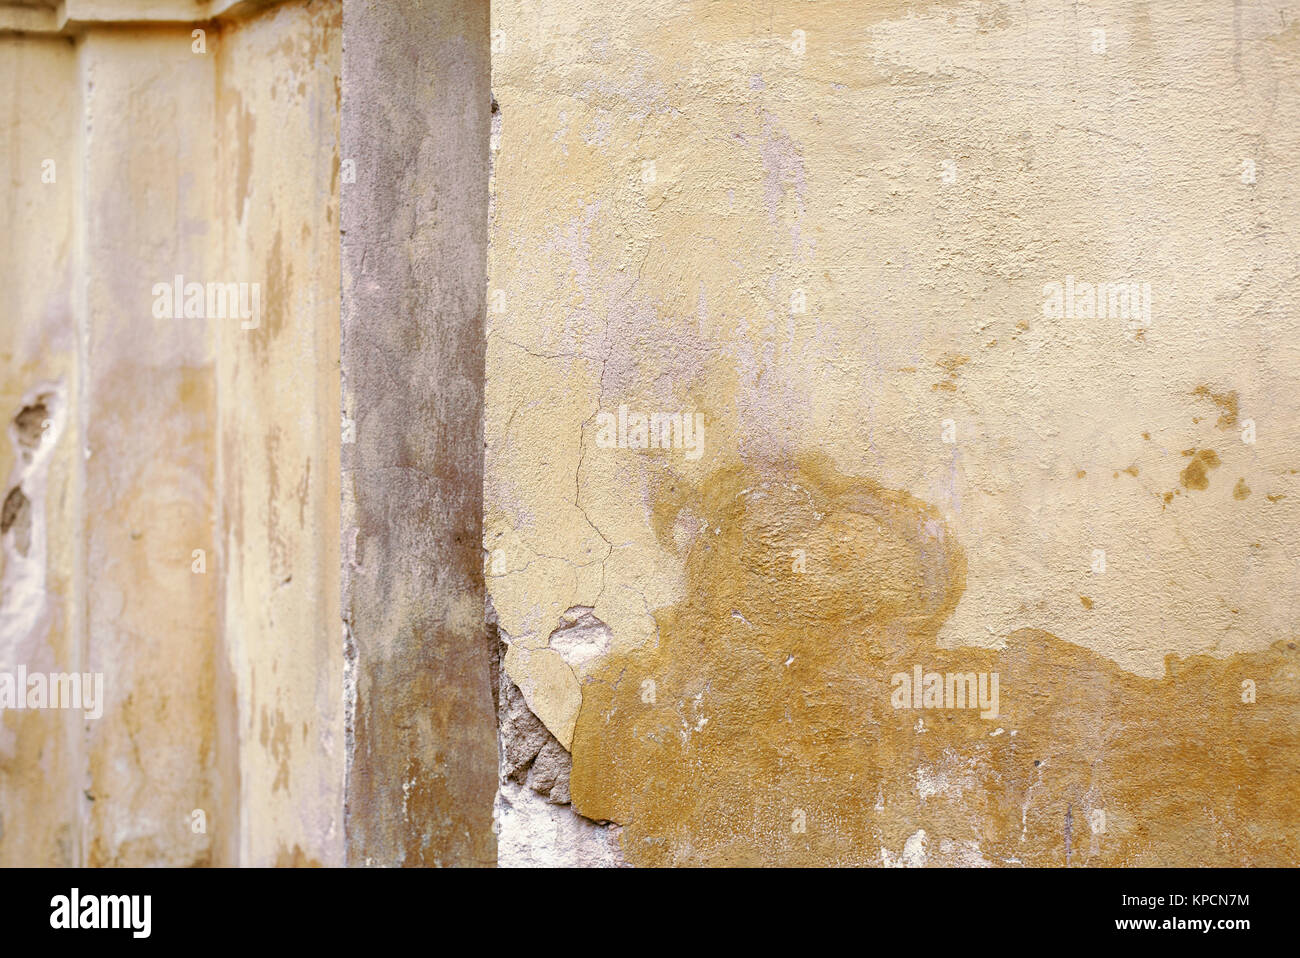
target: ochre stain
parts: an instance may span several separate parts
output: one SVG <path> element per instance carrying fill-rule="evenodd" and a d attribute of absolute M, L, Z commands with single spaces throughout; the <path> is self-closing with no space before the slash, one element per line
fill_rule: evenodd
<path fill-rule="evenodd" d="M 1080 595 L 1080 601 L 1084 608 L 1089 610 L 1093 608 L 1093 600 L 1089 597 Z"/>
<path fill-rule="evenodd" d="M 1230 428 L 1238 422 L 1238 395 L 1235 391 L 1215 392 L 1205 385 L 1199 385 L 1192 391 L 1192 395 L 1209 400 L 1221 409 L 1222 413 L 1215 424 L 1220 428 Z"/>
<path fill-rule="evenodd" d="M 324 867 L 319 860 L 309 857 L 296 842 L 291 852 L 282 845 L 280 845 L 274 867 L 281 868 L 300 868 L 304 867 L 313 868 Z"/>
<path fill-rule="evenodd" d="M 260 315 L 257 319 L 258 324 L 249 331 L 250 340 L 258 351 L 264 351 L 275 338 L 286 328 L 291 316 L 290 304 L 295 287 L 292 261 L 286 261 L 283 252 L 283 238 L 281 232 L 277 231 L 268 256 L 260 303 Z"/>
<path fill-rule="evenodd" d="M 1193 450 L 1192 461 L 1180 472 L 1180 482 L 1186 488 L 1196 490 L 1205 490 L 1209 484 L 1207 470 L 1215 469 L 1221 464 L 1218 455 L 1212 450 L 1207 449 L 1198 451 Z"/>
<path fill-rule="evenodd" d="M 263 748 L 269 752 L 276 765 L 276 775 L 272 785 L 272 793 L 290 787 L 290 745 L 291 725 L 287 722 L 281 710 L 276 708 L 274 716 L 268 720 L 268 710 L 264 704 L 260 711 L 261 722 L 259 740 Z"/>
<path fill-rule="evenodd" d="M 945 372 L 945 379 L 932 385 L 932 390 L 956 391 L 956 379 L 959 374 L 961 367 L 971 360 L 967 355 L 950 354 L 935 363 Z"/>
<path fill-rule="evenodd" d="M 1239 478 L 1234 488 L 1233 493 L 1234 499 L 1243 500 L 1249 497 L 1251 493 L 1250 489 L 1246 484 L 1244 478 Z"/>
<path fill-rule="evenodd" d="M 622 823 L 623 852 L 634 865 L 756 865 L 878 864 L 923 828 L 930 865 L 976 855 L 993 864 L 1066 865 L 1066 810 L 1076 822 L 1105 821 L 1102 830 L 1076 828 L 1071 865 L 1285 865 L 1300 857 L 1300 669 L 1293 642 L 1230 658 L 1168 656 L 1162 679 L 1136 677 L 1102 656 L 1032 628 L 1011 632 L 1002 649 L 939 647 L 936 635 L 966 588 L 966 558 L 939 512 L 913 497 L 807 459 L 797 464 L 719 469 L 699 488 L 667 478 L 654 489 L 653 526 L 666 550 L 686 536 L 686 590 L 679 604 L 656 611 L 658 641 L 605 658 L 586 685 L 573 742 L 572 796 L 575 808 L 588 818 Z M 928 673 L 999 673 L 1000 714 L 987 721 L 976 710 L 893 708 L 893 676 L 919 665 Z M 1257 684 L 1258 702 L 1243 705 L 1241 688 L 1247 678 Z"/>
<path fill-rule="evenodd" d="M 236 141 L 238 145 L 234 207 L 237 223 L 242 224 L 245 208 L 251 198 L 251 184 L 252 154 L 256 122 L 255 117 L 243 104 L 238 92 L 231 89 L 229 92 L 233 100 L 232 108 L 235 112 Z"/>

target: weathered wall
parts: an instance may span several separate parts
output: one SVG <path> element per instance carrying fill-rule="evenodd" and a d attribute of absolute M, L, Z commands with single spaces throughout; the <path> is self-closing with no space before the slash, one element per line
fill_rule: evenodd
<path fill-rule="evenodd" d="M 490 117 L 488 7 L 484 0 L 407 3 L 349 0 L 344 4 L 343 154 L 355 163 L 356 182 L 343 190 L 343 320 L 342 347 L 344 414 L 356 441 L 343 445 L 343 612 L 349 640 L 350 760 L 347 777 L 348 863 L 385 865 L 490 865 L 496 860 L 491 811 L 496 784 L 496 742 L 481 563 L 483 366 L 488 137 Z"/>
<path fill-rule="evenodd" d="M 12 94 L 0 128 L 5 191 L 0 364 L 0 669 L 103 672 L 105 710 L 0 713 L 0 864 L 482 865 L 487 864 L 1275 865 L 1300 861 L 1300 698 L 1295 591 L 1300 364 L 1295 345 L 1299 3 L 911 1 L 597 4 L 470 0 L 82 0 L 0 3 L 0 80 Z M 174 278 L 258 286 L 255 316 L 158 315 L 153 287 Z M 1136 283 L 1138 309 L 1091 301 L 1082 284 Z M 642 431 L 653 414 L 672 429 L 661 449 Z"/>
<path fill-rule="evenodd" d="M 0 65 L 13 93 L 0 151 L 11 180 L 5 199 L 6 419 L 3 595 L 0 599 L 0 669 L 103 673 L 104 713 L 5 710 L 0 726 L 0 863 L 170 865 L 342 863 L 342 639 L 338 611 L 338 92 L 340 28 L 338 3 L 108 5 L 83 1 L 48 10 L 0 9 Z M 261 305 L 252 317 L 159 314 L 154 285 L 189 282 L 257 284 Z"/>
<path fill-rule="evenodd" d="M 489 276 L 485 561 L 509 676 L 572 759 L 572 807 L 587 818 L 624 824 L 620 850 L 633 863 L 1291 864 L 1299 851 L 1294 529 L 1297 519 L 1296 210 L 1298 8 L 1292 3 L 823 3 L 595 4 L 539 5 L 506 0 L 493 5 L 494 92 L 499 105 Z M 893 707 L 893 675 L 923 672 L 1001 674 L 1000 716 Z M 1045 307 L 1045 286 L 1067 280 L 1150 284 L 1150 318 Z M 701 448 L 620 448 L 619 413 L 703 414 Z"/>
<path fill-rule="evenodd" d="M 222 560 L 227 576 L 224 631 L 238 679 L 241 804 L 240 861 L 251 865 L 343 863 L 343 773 L 345 757 L 339 574 L 339 179 L 338 128 L 341 58 L 341 3 L 294 3 L 224 29 L 216 52 L 218 125 L 221 146 L 220 223 L 226 276 L 263 283 L 263 313 L 254 329 L 231 322 L 220 326 Z"/>
<path fill-rule="evenodd" d="M 206 321 L 154 317 L 152 287 L 178 274 L 204 282 L 217 264 L 211 230 L 214 212 L 213 70 L 210 59 L 192 54 L 188 29 L 162 28 L 145 32 L 92 31 L 79 39 L 82 158 L 81 196 L 82 257 L 79 267 L 85 295 L 80 357 L 85 483 L 81 509 L 86 569 L 85 672 L 104 674 L 103 719 L 87 723 L 89 779 L 85 789 L 86 863 L 131 865 L 211 863 L 224 857 L 222 845 L 233 840 L 232 760 L 221 725 L 234 719 L 218 632 L 219 577 L 192 573 L 193 549 L 215 555 L 214 492 L 216 450 L 215 329 Z M 212 827 L 206 834 L 192 834 L 189 819 L 194 808 L 205 809 Z"/>
<path fill-rule="evenodd" d="M 76 330 L 73 320 L 76 298 L 74 186 L 78 176 L 78 108 L 77 61 L 73 44 L 63 38 L 0 37 L 0 84 L 12 97 L 0 130 L 0 166 L 6 171 L 8 187 L 0 198 L 4 252 L 0 253 L 0 418 L 6 425 L 0 446 L 0 473 L 5 477 L 0 520 L 0 669 L 68 670 L 80 663 L 80 539 L 78 524 L 81 431 L 77 421 Z M 0 718 L 0 862 L 61 865 L 78 861 L 81 846 L 80 795 L 63 785 L 79 775 L 84 756 L 78 714 L 9 711 Z M 42 170 L 52 170 L 53 183 L 42 183 Z"/>

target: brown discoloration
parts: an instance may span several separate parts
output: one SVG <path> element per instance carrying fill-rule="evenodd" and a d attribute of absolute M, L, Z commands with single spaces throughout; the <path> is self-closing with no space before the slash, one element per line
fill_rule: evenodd
<path fill-rule="evenodd" d="M 956 391 L 956 380 L 960 372 L 960 368 L 971 360 L 968 356 L 956 354 L 950 354 L 935 363 L 945 372 L 945 379 L 932 385 L 932 390 Z"/>
<path fill-rule="evenodd" d="M 1215 424 L 1220 428 L 1230 428 L 1238 422 L 1238 395 L 1236 391 L 1215 392 L 1205 385 L 1201 385 L 1192 390 L 1192 395 L 1211 401 L 1223 411 Z"/>
<path fill-rule="evenodd" d="M 1180 472 L 1180 482 L 1186 488 L 1194 490 L 1205 490 L 1209 484 L 1208 474 L 1207 470 L 1217 469 L 1222 462 L 1213 450 L 1206 449 L 1198 451 L 1192 450 L 1192 461 Z"/>
<path fill-rule="evenodd" d="M 1244 478 L 1239 478 L 1233 490 L 1233 498 L 1239 500 L 1243 500 L 1249 497 L 1251 493 L 1250 489 L 1246 484 Z"/>
<path fill-rule="evenodd" d="M 233 684 L 225 656 L 214 637 L 218 632 L 217 592 L 212 583 L 214 545 L 211 477 L 216 469 L 212 427 L 215 383 L 208 366 L 165 368 L 120 361 L 97 374 L 92 395 L 105 397 L 100 414 L 89 421 L 88 441 L 97 453 L 87 461 L 87 488 L 112 490 L 111 507 L 88 529 L 87 560 L 101 587 L 91 592 L 87 628 L 93 640 L 85 669 L 105 672 L 103 718 L 88 725 L 88 789 L 99 798 L 88 806 L 86 864 L 93 866 L 230 864 L 239 776 L 234 744 L 237 740 Z M 177 842 L 175 832 L 196 807 L 207 811 L 209 830 Z M 191 549 L 206 549 L 210 574 L 191 573 Z M 113 605 L 101 601 L 105 593 L 121 596 Z M 138 387 L 145 380 L 152 385 L 145 396 Z"/>
<path fill-rule="evenodd" d="M 1089 610 L 1093 608 L 1094 602 L 1090 597 L 1080 595 L 1080 601 L 1084 608 Z"/>
<path fill-rule="evenodd" d="M 319 860 L 311 857 L 303 850 L 299 844 L 295 843 L 291 851 L 281 845 L 275 861 L 274 867 L 281 868 L 319 868 L 324 866 Z"/>
<path fill-rule="evenodd" d="M 237 94 L 232 94 L 233 103 L 236 119 L 237 143 L 237 161 L 234 211 L 238 222 L 242 223 L 245 206 L 251 195 L 252 146 L 256 124 L 256 119 L 244 104 Z"/>
<path fill-rule="evenodd" d="M 31 503 L 20 486 L 14 486 L 6 496 L 0 511 L 0 534 L 5 534 L 14 529 L 13 543 L 15 551 L 22 556 L 26 556 L 30 548 L 31 532 Z"/>
<path fill-rule="evenodd" d="M 342 153 L 383 190 L 344 190 L 341 207 L 344 238 L 341 363 L 347 387 L 345 410 L 357 420 L 356 441 L 343 447 L 344 617 L 354 642 L 355 705 L 349 740 L 345 824 L 348 863 L 387 865 L 489 865 L 497 861 L 492 812 L 499 768 L 483 578 L 484 390 L 490 78 L 488 5 L 459 0 L 435 5 L 381 4 L 359 6 L 344 26 L 343 75 L 349 77 L 349 108 L 342 113 Z"/>
<path fill-rule="evenodd" d="M 30 450 L 38 447 L 44 432 L 44 426 L 50 414 L 46 404 L 49 400 L 49 396 L 41 396 L 33 403 L 22 408 L 14 418 L 15 433 L 20 449 Z"/>
<path fill-rule="evenodd" d="M 965 587 L 966 559 L 939 514 L 921 501 L 808 460 L 797 467 L 735 467 L 714 473 L 699 492 L 674 479 L 661 482 L 653 515 L 660 541 L 669 545 L 680 509 L 702 519 L 686 558 L 687 592 L 680 604 L 656 612 L 659 642 L 607 659 L 586 686 L 573 744 L 572 797 L 582 815 L 624 824 L 624 852 L 634 864 L 871 864 L 924 828 L 931 864 L 953 859 L 958 848 L 996 864 L 1063 865 L 1068 858 L 1062 823 L 1068 810 L 1076 832 L 1104 811 L 1105 830 L 1071 846 L 1071 863 L 1116 865 L 1289 864 L 1300 854 L 1299 663 L 1287 643 L 1229 659 L 1168 657 L 1165 677 L 1150 680 L 1125 672 L 1108 659 L 1031 628 L 1007 635 L 1004 649 L 938 648 L 937 634 Z M 917 665 L 930 673 L 999 673 L 1001 714 L 993 721 L 966 710 L 893 709 L 891 678 Z M 1256 705 L 1241 704 L 1240 687 L 1249 678 L 1261 690 Z M 806 549 L 806 572 L 795 572 L 792 550 Z M 806 821 L 806 832 L 791 827 L 798 811 Z"/>
<path fill-rule="evenodd" d="M 293 319 L 290 307 L 295 284 L 292 257 L 285 256 L 283 249 L 283 236 L 277 229 L 266 266 L 265 280 L 260 301 L 260 316 L 254 318 L 258 325 L 249 330 L 247 334 L 258 351 L 267 350 L 270 341 L 279 335 Z"/>
<path fill-rule="evenodd" d="M 291 727 L 287 722 L 282 711 L 277 709 L 274 716 L 269 716 L 265 705 L 261 711 L 261 719 L 259 739 L 261 746 L 269 752 L 276 765 L 276 774 L 272 786 L 272 792 L 290 788 Z"/>
<path fill-rule="evenodd" d="M 250 331 L 234 320 L 216 328 L 221 458 L 216 487 L 220 491 L 224 635 L 240 637 L 232 655 L 246 692 L 238 701 L 241 824 L 239 863 L 266 867 L 297 845 L 306 857 L 334 867 L 344 861 L 342 817 L 344 768 L 344 742 L 343 639 L 340 617 L 340 393 L 339 352 L 338 113 L 335 107 L 341 66 L 340 4 L 282 4 L 227 31 L 214 57 L 219 143 L 216 207 L 230 212 L 218 234 L 225 277 L 261 282 L 259 325 Z M 314 148 L 296 155 L 292 145 L 307 142 Z"/>

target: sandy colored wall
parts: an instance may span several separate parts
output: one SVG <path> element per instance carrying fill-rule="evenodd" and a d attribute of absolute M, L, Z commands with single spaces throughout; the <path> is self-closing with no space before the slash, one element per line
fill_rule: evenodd
<path fill-rule="evenodd" d="M 225 276 L 263 283 L 265 310 L 256 328 L 230 323 L 219 326 L 220 342 L 222 553 L 227 579 L 224 631 L 238 681 L 241 862 L 254 865 L 343 864 L 343 776 L 345 753 L 342 683 L 343 649 L 339 584 L 339 253 L 341 4 L 289 4 L 224 29 L 216 56 L 218 125 L 222 163 L 219 185 Z"/>
<path fill-rule="evenodd" d="M 81 429 L 73 412 L 78 397 L 76 368 L 76 251 L 79 238 L 73 214 L 79 167 L 75 118 L 78 110 L 77 62 L 73 44 L 62 38 L 0 37 L 0 82 L 11 94 L 11 106 L 0 126 L 0 159 L 10 184 L 3 194 L 4 248 L 0 263 L 4 347 L 0 350 L 1 418 L 5 423 L 5 441 L 0 444 L 0 469 L 5 477 L 2 552 L 0 572 L 0 667 L 10 671 L 25 663 L 34 671 L 69 671 L 80 664 L 80 555 L 83 548 L 78 525 Z M 80 717 L 69 713 L 9 712 L 0 721 L 0 861 L 60 866 L 78 861 L 81 847 L 80 796 L 63 784 L 77 776 L 84 760 Z M 54 182 L 41 182 L 45 171 Z"/>
<path fill-rule="evenodd" d="M 1297 854 L 1295 526 L 1297 522 L 1296 262 L 1297 8 L 1289 3 L 801 3 L 567 4 L 561 7 L 502 1 L 493 8 L 494 91 L 498 104 L 489 282 L 485 561 L 509 677 L 571 758 L 572 809 L 619 826 L 620 853 L 632 863 L 1288 864 Z M 895 708 L 895 674 L 1000 674 L 1000 713 Z M 570 861 L 609 832 L 554 843 L 554 806 L 513 809 L 520 857 Z M 703 445 L 636 449 L 636 413 L 702 415 Z M 1090 310 L 1066 283 L 1149 283 L 1150 315 Z M 621 441 L 620 408 L 633 420 L 631 444 Z"/>
<path fill-rule="evenodd" d="M 103 715 L 6 709 L 0 716 L 0 864 L 189 865 L 1288 865 L 1300 860 L 1300 669 L 1295 632 L 1300 400 L 1295 309 L 1300 8 L 1289 2 L 832 2 L 610 4 L 467 0 L 73 0 L 56 6 L 0 3 L 0 80 L 11 93 L 0 129 L 5 191 L 0 364 L 0 668 L 104 674 Z M 159 315 L 154 284 L 183 281 L 257 285 L 255 316 Z"/>
<path fill-rule="evenodd" d="M 5 864 L 178 865 L 342 863 L 342 632 L 338 612 L 338 128 L 340 4 L 302 3 L 136 8 L 121 26 L 103 4 L 73 4 L 51 22 L 4 16 L 0 60 L 12 97 L 2 148 L 12 187 L 6 193 L 6 390 L 9 430 L 0 651 L 5 668 L 103 674 L 103 714 L 5 711 L 0 746 L 0 858 Z M 187 282 L 258 284 L 261 305 L 253 316 L 159 315 L 154 285 Z M 52 182 L 42 182 L 44 159 L 54 160 Z"/>
<path fill-rule="evenodd" d="M 80 362 L 84 392 L 80 412 L 86 430 L 81 511 L 86 569 L 85 672 L 104 674 L 103 719 L 87 723 L 89 779 L 85 789 L 87 864 L 211 863 L 234 835 L 230 796 L 233 755 L 222 749 L 222 723 L 233 719 L 218 628 L 219 570 L 195 575 L 191 557 L 195 549 L 214 557 L 216 433 L 215 327 L 200 319 L 154 317 L 152 286 L 178 274 L 204 282 L 218 263 L 210 232 L 214 213 L 213 70 L 209 59 L 192 54 L 187 30 L 162 28 L 138 35 L 114 31 L 88 33 L 78 43 L 81 88 L 82 203 L 84 308 Z M 212 826 L 205 834 L 190 832 L 191 811 L 205 809 Z"/>

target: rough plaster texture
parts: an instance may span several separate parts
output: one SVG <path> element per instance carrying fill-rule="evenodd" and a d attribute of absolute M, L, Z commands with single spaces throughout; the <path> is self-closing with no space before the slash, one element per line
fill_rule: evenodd
<path fill-rule="evenodd" d="M 87 864 L 213 864 L 232 835 L 229 754 L 219 754 L 223 724 L 233 722 L 233 702 L 217 636 L 219 590 L 210 576 L 191 573 L 192 549 L 215 555 L 214 486 L 216 452 L 214 330 L 209 324 L 153 318 L 151 286 L 169 275 L 209 276 L 217 260 L 209 234 L 214 212 L 213 78 L 211 61 L 193 55 L 184 29 L 156 29 L 142 36 L 92 31 L 79 44 L 82 113 L 84 312 L 80 354 L 85 426 L 83 515 L 87 580 L 85 671 L 104 673 L 105 705 L 102 721 L 87 723 L 89 776 L 83 807 Z M 213 827 L 205 834 L 186 835 L 192 809 L 206 809 Z"/>
<path fill-rule="evenodd" d="M 6 864 L 181 865 L 342 863 L 343 754 L 342 629 L 338 614 L 338 155 L 339 3 L 291 2 L 282 4 L 60 4 L 58 23 L 0 17 L 0 47 L 0 69 L 12 94 L 0 151 L 12 184 L 5 197 L 6 405 L 3 595 L 0 599 L 0 669 L 103 672 L 105 702 L 98 720 L 70 711 L 13 712 L 0 716 L 0 861 Z M 163 318 L 153 314 L 153 284 L 184 280 L 259 283 L 263 308 L 254 328 L 214 317 Z M 196 51 L 191 30 L 198 20 L 207 45 Z"/>
<path fill-rule="evenodd" d="M 497 860 L 491 810 L 497 782 L 496 733 L 481 563 L 483 339 L 490 92 L 487 4 L 479 0 L 418 4 L 349 0 L 344 3 L 343 154 L 356 162 L 357 182 L 343 191 L 343 404 L 356 440 L 343 446 L 343 609 L 349 643 L 350 759 L 347 775 L 348 863 L 384 865 L 490 865 Z"/>
<path fill-rule="evenodd" d="M 509 648 L 504 668 L 572 758 L 572 807 L 587 818 L 623 823 L 622 850 L 632 863 L 1294 864 L 1300 857 L 1296 620 L 1297 422 L 1296 282 L 1297 8 L 1294 3 L 825 2 L 536 5 L 508 0 L 493 5 L 495 125 L 489 291 L 484 551 L 490 594 Z M 942 673 L 1001 672 L 1001 716 L 892 708 L 891 676 L 917 666 Z M 601 427 L 633 413 L 703 413 L 704 450 L 609 447 Z M 1078 281 L 1150 284 L 1150 318 L 1053 307 L 1044 287 Z M 611 652 L 574 664 L 555 645 L 574 607 L 607 626 Z"/>
<path fill-rule="evenodd" d="M 0 864 L 486 864 L 1273 865 L 1300 861 L 1300 667 L 1295 659 L 1298 384 L 1296 294 L 1297 7 L 1296 3 L 818 2 L 648 4 L 481 2 L 72 0 L 58 4 L 0 4 L 0 79 L 13 94 L 0 131 L 6 170 L 0 477 L 0 668 L 104 671 L 106 711 L 0 714 Z M 151 317 L 151 285 L 175 276 L 262 285 L 257 323 Z M 899 699 L 898 679 L 916 670 L 1001 680 L 997 716 Z M 1077 283 L 1148 283 L 1150 316 L 1091 309 Z M 671 448 L 637 448 L 637 416 L 678 417 Z"/>
<path fill-rule="evenodd" d="M 6 225 L 0 259 L 0 315 L 4 345 L 0 349 L 0 421 L 6 425 L 0 447 L 0 474 L 6 482 L 0 495 L 8 503 L 19 489 L 23 508 L 0 534 L 0 670 L 28 663 L 33 670 L 73 669 L 80 658 L 77 602 L 79 535 L 75 508 L 79 478 L 79 426 L 70 411 L 76 401 L 74 306 L 74 199 L 70 190 L 40 189 L 41 161 L 49 158 L 69 178 L 76 168 L 76 57 L 72 43 L 58 38 L 4 37 L 0 39 L 0 82 L 13 99 L 0 128 L 0 160 L 11 184 L 0 199 L 0 215 Z M 78 775 L 83 759 L 80 717 L 72 713 L 8 713 L 0 720 L 0 862 L 61 865 L 77 862 L 81 841 L 79 794 L 63 785 Z"/>
<path fill-rule="evenodd" d="M 502 634 L 489 604 L 488 626 L 498 641 L 494 661 L 500 777 L 494 812 L 499 867 L 616 867 L 624 864 L 620 843 L 621 828 L 607 823 L 595 822 L 573 813 L 571 806 L 571 758 L 568 750 L 531 708 L 526 696 L 508 675 L 503 663 L 511 648 L 509 637 Z M 591 626 L 579 616 L 568 633 L 590 633 Z"/>
<path fill-rule="evenodd" d="M 343 778 L 345 751 L 339 561 L 340 500 L 339 257 L 341 3 L 293 3 L 224 29 L 215 57 L 221 159 L 223 275 L 262 282 L 265 307 L 256 328 L 245 330 L 239 322 L 220 325 L 222 550 L 227 576 L 224 631 L 238 680 L 241 804 L 240 861 L 251 865 L 344 863 Z"/>

